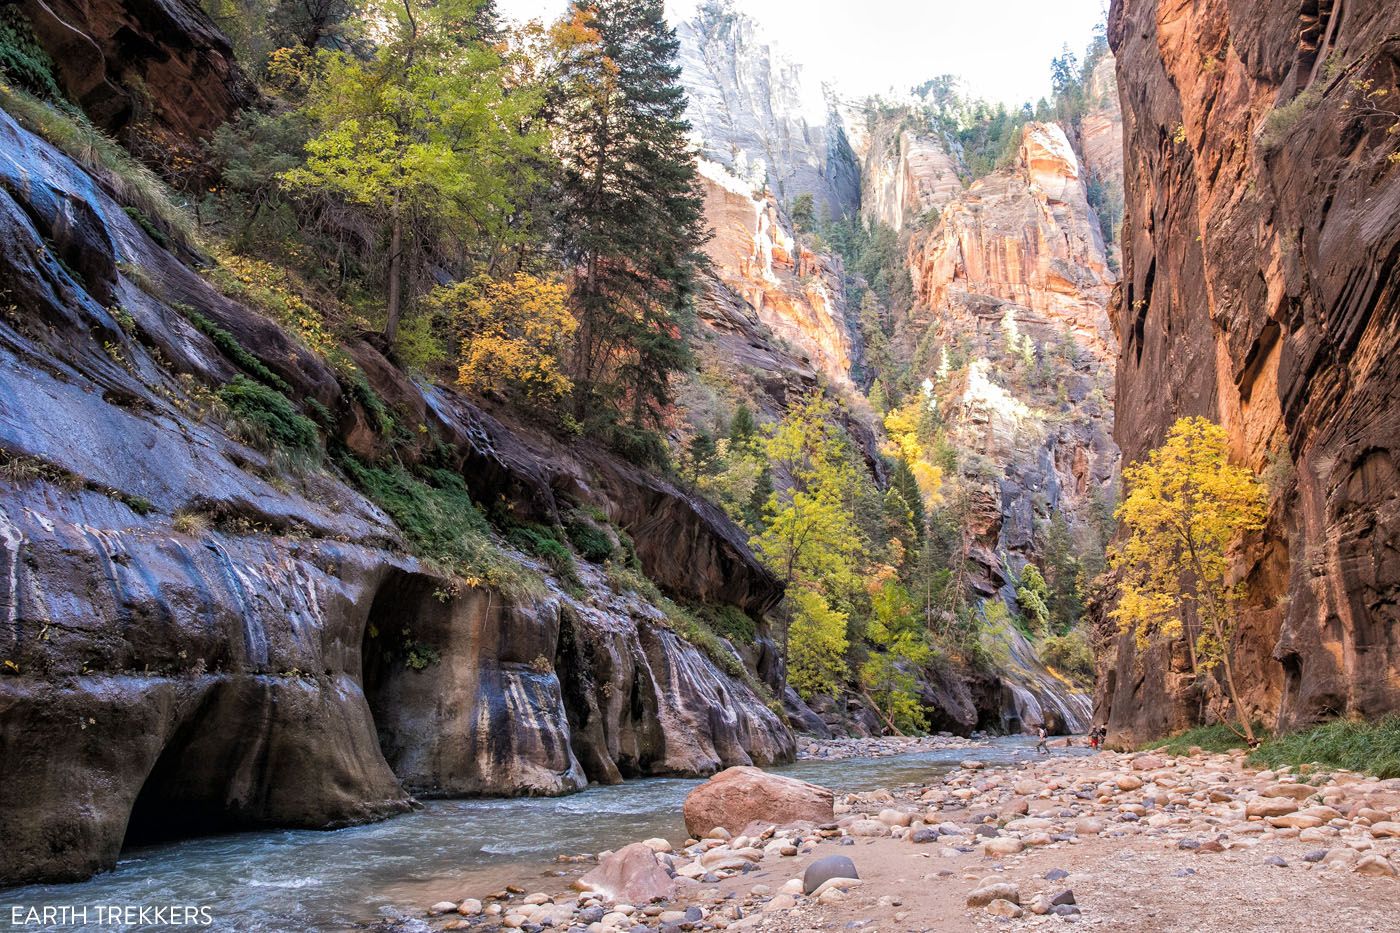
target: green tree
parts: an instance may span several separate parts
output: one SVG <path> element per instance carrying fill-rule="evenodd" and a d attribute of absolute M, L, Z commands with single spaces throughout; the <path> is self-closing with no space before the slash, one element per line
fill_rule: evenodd
<path fill-rule="evenodd" d="M 1245 737 L 1253 745 L 1255 737 L 1238 691 L 1233 664 L 1238 617 L 1237 606 L 1244 585 L 1231 580 L 1232 550 L 1244 536 L 1262 529 L 1267 515 L 1267 491 L 1250 470 L 1229 463 L 1227 437 L 1223 428 L 1201 417 L 1177 420 L 1164 444 L 1151 452 L 1147 460 L 1125 468 L 1123 475 L 1128 494 L 1117 512 L 1129 534 L 1112 555 L 1111 564 L 1121 575 L 1119 601 L 1111 616 L 1143 645 L 1154 635 L 1185 639 L 1193 672 L 1206 674 L 1219 668 Z"/>
<path fill-rule="evenodd" d="M 542 100 L 530 88 L 513 88 L 501 52 L 474 32 L 483 0 L 372 0 L 364 15 L 383 27 L 384 34 L 372 54 L 362 58 L 336 49 L 319 52 L 319 72 L 303 108 L 319 130 L 306 145 L 306 162 L 281 176 L 292 188 L 339 197 L 363 209 L 364 219 L 380 226 L 387 250 L 385 339 L 393 345 L 403 315 L 406 276 L 438 235 L 456 238 L 464 249 L 484 244 L 496 246 L 509 238 L 517 211 L 538 179 L 536 167 L 546 140 L 531 121 Z"/>
<path fill-rule="evenodd" d="M 619 404 L 629 409 L 634 428 L 658 424 L 670 400 L 670 376 L 691 364 L 685 337 L 700 271 L 707 265 L 702 248 L 708 236 L 685 112 L 686 101 L 676 62 L 678 39 L 665 20 L 662 0 L 573 0 L 569 17 L 554 30 L 554 48 L 559 61 L 553 107 L 556 151 L 560 158 L 556 225 L 559 250 L 572 274 L 572 300 L 578 321 L 573 364 L 576 414 L 582 421 Z"/>
<path fill-rule="evenodd" d="M 808 232 L 814 229 L 816 218 L 813 195 L 809 193 L 802 193 L 793 199 L 789 212 L 793 225 L 798 232 Z"/>
<path fill-rule="evenodd" d="M 1047 603 L 1049 592 L 1045 579 L 1038 568 L 1033 564 L 1027 564 L 1022 573 L 1021 580 L 1016 590 L 1018 603 L 1023 617 L 1032 633 L 1043 633 L 1048 628 L 1050 613 Z"/>
<path fill-rule="evenodd" d="M 769 494 L 762 516 L 762 529 L 750 542 L 761 561 L 787 585 L 795 617 L 788 634 L 787 651 L 790 665 L 808 685 L 820 685 L 818 692 L 832 691 L 850 675 L 843 649 L 849 639 L 850 609 L 861 589 L 860 565 L 868 546 L 854 512 L 859 489 L 847 440 L 834 423 L 832 404 L 816 393 L 790 411 L 763 446 L 771 470 L 783 483 Z M 834 654 L 838 619 L 842 651 Z"/>
<path fill-rule="evenodd" d="M 793 616 L 788 632 L 788 679 L 799 695 L 808 700 L 820 695 L 835 696 L 839 694 L 848 674 L 846 655 L 848 646 L 846 614 L 832 608 L 820 593 L 804 588 L 789 593 Z"/>
<path fill-rule="evenodd" d="M 1050 592 L 1046 600 L 1052 632 L 1065 633 L 1077 623 L 1083 612 L 1082 578 L 1083 570 L 1081 562 L 1074 553 L 1073 544 L 1068 525 L 1062 513 L 1057 511 L 1053 515 L 1044 537 L 1041 553 L 1045 581 Z"/>
<path fill-rule="evenodd" d="M 893 580 L 886 580 L 872 597 L 872 615 L 866 633 L 874 649 L 860 668 L 862 685 L 877 711 L 896 733 L 925 730 L 927 723 L 919 698 L 919 672 L 932 656 L 927 633 L 911 595 L 905 587 Z"/>

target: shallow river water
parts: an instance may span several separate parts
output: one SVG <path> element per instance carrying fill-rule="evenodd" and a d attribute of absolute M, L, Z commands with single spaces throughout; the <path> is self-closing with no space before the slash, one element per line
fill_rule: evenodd
<path fill-rule="evenodd" d="M 15 907 L 86 906 L 91 921 L 96 905 L 208 905 L 214 929 L 236 931 L 314 931 L 362 928 L 393 908 L 415 911 L 440 900 L 482 895 L 510 883 L 553 889 L 567 887 L 561 876 L 573 867 L 553 861 L 558 854 L 595 852 L 658 835 L 679 844 L 685 837 L 681 802 L 698 780 L 657 778 L 591 788 L 568 797 L 428 801 L 423 810 L 371 825 L 331 831 L 263 831 L 199 838 L 124 852 L 115 870 L 81 883 L 0 889 L 0 924 L 9 925 Z M 872 789 L 926 780 L 971 757 L 991 763 L 1008 763 L 1033 754 L 1034 739 L 1003 737 L 978 748 L 949 748 L 883 758 L 800 762 L 775 770 L 843 792 Z M 65 931 L 73 925 L 26 927 Z M 106 926 L 104 930 L 161 928 Z"/>

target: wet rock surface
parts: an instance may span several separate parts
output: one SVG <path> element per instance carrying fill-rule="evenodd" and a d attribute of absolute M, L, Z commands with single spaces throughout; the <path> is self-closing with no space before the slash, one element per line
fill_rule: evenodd
<path fill-rule="evenodd" d="M 13 310 L 0 316 L 0 606 L 0 761 L 1 883 L 80 878 L 112 865 L 124 843 L 268 825 L 329 828 L 384 817 L 411 806 L 410 794 L 563 794 L 584 782 L 648 774 L 707 774 L 725 766 L 788 760 L 795 749 L 790 731 L 753 690 L 672 632 L 662 612 L 581 560 L 580 587 L 563 587 L 531 556 L 511 555 L 545 580 L 538 592 L 508 596 L 486 584 L 451 579 L 412 557 L 393 522 L 327 463 L 296 471 L 236 439 L 198 400 L 239 373 L 234 361 L 190 321 L 192 308 L 262 360 L 300 404 L 325 407 L 332 435 L 366 456 L 375 450 L 370 419 L 327 362 L 262 315 L 222 295 L 150 237 L 73 163 L 0 113 L 0 270 Z M 506 501 L 522 519 L 556 522 L 567 509 L 587 506 L 632 535 L 641 567 L 670 592 L 687 599 L 731 604 L 760 618 L 782 591 L 749 553 L 743 534 L 710 505 L 587 444 L 569 448 L 492 416 L 448 390 L 414 384 L 366 343 L 347 348 L 377 393 L 439 445 L 478 501 Z M 776 678 L 775 651 L 761 622 L 750 662 Z M 399 452 L 408 464 L 429 453 L 428 440 Z M 405 663 L 409 638 L 424 651 L 416 668 Z"/>

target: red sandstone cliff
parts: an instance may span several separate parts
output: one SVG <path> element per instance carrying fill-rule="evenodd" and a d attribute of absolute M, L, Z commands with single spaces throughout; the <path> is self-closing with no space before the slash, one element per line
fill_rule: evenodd
<path fill-rule="evenodd" d="M 1127 461 L 1140 459 L 1181 415 L 1206 415 L 1228 427 L 1237 459 L 1266 472 L 1272 487 L 1272 518 L 1266 532 L 1248 542 L 1239 566 L 1250 592 L 1237 668 L 1253 715 L 1280 729 L 1335 715 L 1374 716 L 1400 707 L 1400 296 L 1400 139 L 1392 130 L 1400 116 L 1400 5 L 1329 0 L 1115 0 L 1109 25 L 1124 113 L 1127 160 L 1123 287 L 1114 320 L 1120 340 L 1116 434 Z M 1100 690 L 1098 715 L 1123 742 L 1184 727 L 1221 709 L 1218 688 L 1191 685 L 1184 661 L 1159 646 L 1140 657 L 1126 638 Z"/>

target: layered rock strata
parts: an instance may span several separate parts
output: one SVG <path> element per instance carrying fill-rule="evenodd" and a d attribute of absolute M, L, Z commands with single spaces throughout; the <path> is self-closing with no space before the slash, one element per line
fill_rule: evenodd
<path fill-rule="evenodd" d="M 1127 151 L 1123 286 L 1114 321 L 1120 340 L 1116 433 L 1128 461 L 1142 458 L 1181 416 L 1205 415 L 1228 428 L 1233 457 L 1267 475 L 1273 511 L 1266 531 L 1247 540 L 1236 568 L 1248 591 L 1235 667 L 1249 715 L 1281 729 L 1339 715 L 1374 717 L 1400 707 L 1400 280 L 1400 109 L 1400 8 L 1392 4 L 1253 2 L 1177 4 L 1143 0 L 1117 0 L 1110 16 L 1110 41 L 1118 58 Z M 1119 741 L 1130 743 L 1229 712 L 1210 677 L 1192 678 L 1184 653 L 1159 646 L 1140 654 L 1126 637 L 1101 688 L 1099 712 Z"/>

